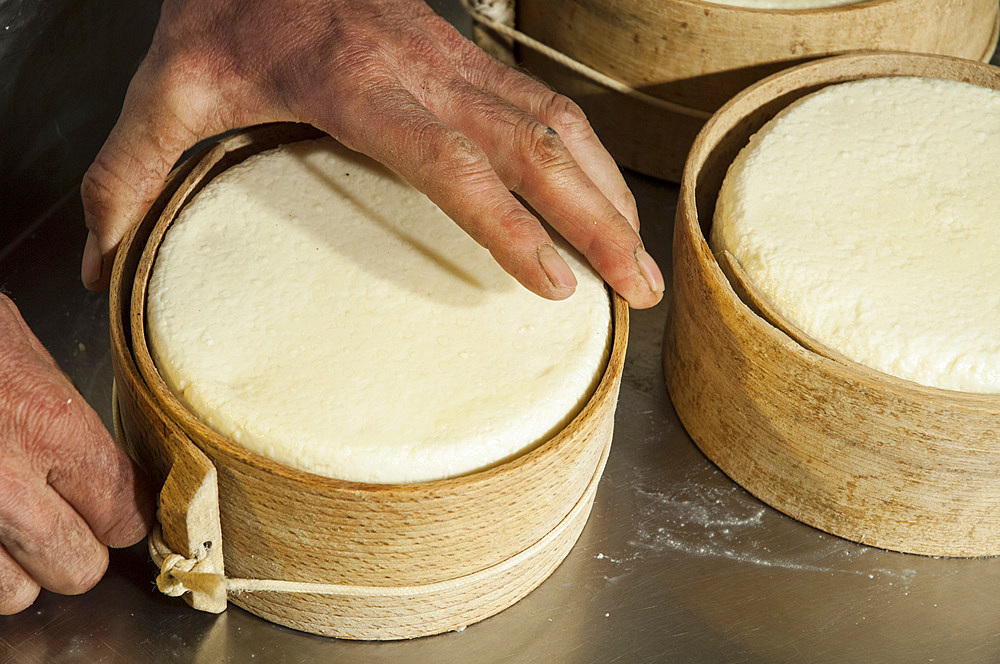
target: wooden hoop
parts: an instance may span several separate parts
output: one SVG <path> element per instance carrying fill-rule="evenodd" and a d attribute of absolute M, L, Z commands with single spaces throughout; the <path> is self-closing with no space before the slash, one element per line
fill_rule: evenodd
<path fill-rule="evenodd" d="M 517 0 L 515 27 L 568 57 L 641 92 L 690 109 L 714 112 L 728 99 L 757 80 L 796 64 L 837 54 L 864 51 L 900 51 L 945 55 L 987 61 L 995 50 L 1000 23 L 1000 7 L 992 0 L 875 0 L 836 7 L 801 10 L 758 10 L 692 0 Z M 525 66 L 582 106 L 601 139 L 621 165 L 678 183 L 688 151 L 705 120 L 683 113 L 675 113 L 614 92 L 539 53 L 523 48 L 519 53 Z"/>
<path fill-rule="evenodd" d="M 613 296 L 613 341 L 608 365 L 592 398 L 567 427 L 531 451 L 496 467 L 453 479 L 406 485 L 377 485 L 334 480 L 284 466 L 240 448 L 202 424 L 175 399 L 155 370 L 145 345 L 144 312 L 146 281 L 163 232 L 186 201 L 216 174 L 256 152 L 318 134 L 314 128 L 296 125 L 270 125 L 247 130 L 221 140 L 173 177 L 164 196 L 124 242 L 116 260 L 112 286 L 112 343 L 123 443 L 158 482 L 165 482 L 160 505 L 164 537 L 171 549 L 188 558 L 221 550 L 227 577 L 353 586 L 397 586 L 424 585 L 464 577 L 498 564 L 532 547 L 561 523 L 582 498 L 587 503 L 543 549 L 478 585 L 458 584 L 439 593 L 410 597 L 357 597 L 261 591 L 230 593 L 228 599 L 264 618 L 300 630 L 351 639 L 398 639 L 427 635 L 463 627 L 508 607 L 541 583 L 566 556 L 586 523 L 593 497 L 585 498 L 587 487 L 600 472 L 610 441 L 628 334 L 628 307 L 620 297 Z M 205 459 L 190 476 L 203 488 L 217 473 L 219 539 L 198 540 L 211 530 L 212 516 L 194 515 L 188 507 L 197 490 L 186 487 L 177 468 L 192 457 Z M 184 490 L 169 490 L 171 477 Z"/>
<path fill-rule="evenodd" d="M 751 135 L 782 108 L 807 93 L 833 83 L 879 76 L 907 75 L 954 79 L 1000 90 L 1000 69 L 962 59 L 904 54 L 842 56 L 803 65 L 763 80 L 724 105 L 698 136 L 685 169 L 674 232 L 673 297 L 664 344 L 664 366 L 668 390 L 685 428 L 704 453 L 733 479 L 763 501 L 801 521 L 842 537 L 882 548 L 939 556 L 1000 555 L 1000 396 L 963 393 L 920 386 L 802 346 L 740 301 L 705 241 L 719 188 L 729 164 Z"/>

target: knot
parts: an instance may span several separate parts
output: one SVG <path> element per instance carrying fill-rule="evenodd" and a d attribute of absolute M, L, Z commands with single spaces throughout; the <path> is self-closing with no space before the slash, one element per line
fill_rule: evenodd
<path fill-rule="evenodd" d="M 226 595 L 226 579 L 209 557 L 207 547 L 200 547 L 194 558 L 187 558 L 171 550 L 165 541 L 158 522 L 149 536 L 149 549 L 151 556 L 160 569 L 156 579 L 157 588 L 164 594 L 170 596 L 180 596 L 190 592 L 194 598 L 209 601 L 212 605 L 221 608 L 209 609 L 218 612 L 224 608 Z"/>
<path fill-rule="evenodd" d="M 175 570 L 182 572 L 192 572 L 199 562 L 174 553 L 170 553 L 164 557 L 160 567 L 160 571 L 156 578 L 156 584 L 161 593 L 170 596 L 180 596 L 189 590 L 182 581 L 174 574 Z"/>

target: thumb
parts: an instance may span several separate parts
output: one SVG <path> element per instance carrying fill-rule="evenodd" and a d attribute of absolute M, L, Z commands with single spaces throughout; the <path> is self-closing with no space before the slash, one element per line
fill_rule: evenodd
<path fill-rule="evenodd" d="M 162 190 L 166 177 L 183 152 L 201 139 L 218 132 L 204 122 L 190 122 L 195 116 L 190 109 L 199 107 L 183 97 L 198 94 L 190 90 L 187 95 L 182 87 L 164 88 L 162 78 L 151 74 L 147 61 L 142 65 L 129 86 L 120 116 L 106 141 L 82 180 L 81 192 L 86 224 L 89 230 L 81 268 L 81 278 L 86 287 L 94 290 L 107 288 L 114 256 L 121 240 L 128 230 L 139 221 Z"/>

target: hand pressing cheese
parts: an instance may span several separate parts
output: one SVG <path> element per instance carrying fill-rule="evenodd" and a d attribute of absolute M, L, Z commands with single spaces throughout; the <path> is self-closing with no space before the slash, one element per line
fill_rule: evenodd
<path fill-rule="evenodd" d="M 1000 393 L 1000 170 L 1000 92 L 947 80 L 895 77 L 832 85 L 791 105 L 758 132 L 730 167 L 719 197 L 711 234 L 712 249 L 730 251 L 767 299 L 803 331 L 850 358 L 878 370 L 930 386 L 972 392 Z"/>
<path fill-rule="evenodd" d="M 578 276 L 577 291 L 565 301 L 548 301 L 524 289 L 426 197 L 371 160 L 326 140 L 295 144 L 251 158 L 214 179 L 180 215 L 160 247 L 149 286 L 148 329 L 152 354 L 168 385 L 203 421 L 244 447 L 290 466 L 340 479 L 370 482 L 415 482 L 455 476 L 493 465 L 529 449 L 565 425 L 588 398 L 605 366 L 610 331 L 610 302 L 603 281 L 574 254 L 564 254 Z"/>

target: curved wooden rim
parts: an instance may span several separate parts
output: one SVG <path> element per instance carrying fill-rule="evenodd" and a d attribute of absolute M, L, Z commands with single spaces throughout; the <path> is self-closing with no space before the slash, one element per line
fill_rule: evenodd
<path fill-rule="evenodd" d="M 876 8 L 883 5 L 898 4 L 904 2 L 921 3 L 925 0 L 867 0 L 834 6 L 796 9 L 755 8 L 718 3 L 707 0 L 669 0 L 673 2 L 698 7 L 714 9 L 720 8 L 724 11 L 741 12 L 747 12 L 760 15 L 790 15 L 794 16 L 813 15 L 831 16 L 853 10 Z"/>
<path fill-rule="evenodd" d="M 627 302 L 611 290 L 612 315 L 611 351 L 599 383 L 583 408 L 562 430 L 525 453 L 491 467 L 453 478 L 406 484 L 380 484 L 349 481 L 326 477 L 281 464 L 237 445 L 200 421 L 171 392 L 156 369 L 146 344 L 145 325 L 145 306 L 148 278 L 160 244 L 175 215 L 162 216 L 154 227 L 144 248 L 135 276 L 131 300 L 131 336 L 135 361 L 145 382 L 165 413 L 200 446 L 207 445 L 210 456 L 219 454 L 320 491 L 343 491 L 392 494 L 423 493 L 429 490 L 459 490 L 478 484 L 491 482 L 497 477 L 558 454 L 564 442 L 571 438 L 581 422 L 591 419 L 617 397 L 617 387 L 623 368 L 628 336 L 629 317 Z M 267 125 L 221 139 L 215 148 L 202 158 L 178 189 L 166 207 L 178 210 L 212 177 L 206 177 L 217 163 L 230 152 L 245 145 L 247 137 L 257 132 L 271 134 L 282 131 L 281 125 Z M 303 139 L 302 129 L 292 126 L 290 138 L 274 142 L 274 146 Z"/>
<path fill-rule="evenodd" d="M 710 277 L 727 290 L 737 306 L 761 321 L 761 330 L 791 351 L 810 354 L 817 364 L 846 381 L 871 384 L 907 399 L 935 402 L 946 408 L 983 411 L 1000 417 L 1000 394 L 983 394 L 962 392 L 927 386 L 876 371 L 853 361 L 838 362 L 806 349 L 769 322 L 757 316 L 738 297 L 709 247 L 699 219 L 699 172 L 723 136 L 749 117 L 759 127 L 772 115 L 777 105 L 772 101 L 784 99 L 784 105 L 810 91 L 840 82 L 885 76 L 919 76 L 959 80 L 1000 90 L 1000 69 L 970 60 L 942 56 L 901 53 L 853 54 L 831 57 L 797 66 L 764 79 L 732 98 L 707 122 L 695 141 L 684 168 L 681 185 L 681 195 L 690 213 L 679 219 L 685 226 L 700 260 L 709 267 Z M 955 79 L 955 69 L 964 73 L 964 78 Z"/>
<path fill-rule="evenodd" d="M 715 13 L 746 14 L 761 16 L 786 16 L 818 21 L 828 18 L 838 19 L 842 13 L 879 12 L 884 8 L 896 5 L 909 4 L 914 6 L 914 11 L 919 11 L 920 7 L 931 4 L 923 0 L 867 0 L 829 7 L 819 7 L 799 9 L 783 9 L 747 7 L 717 3 L 709 0 L 668 0 L 674 4 L 686 5 L 693 8 L 710 9 Z M 996 18 L 994 31 L 981 59 L 985 62 L 989 60 L 997 46 L 997 38 L 1000 34 L 1000 5 L 995 12 Z M 924 9 L 933 9 L 931 6 Z"/>

